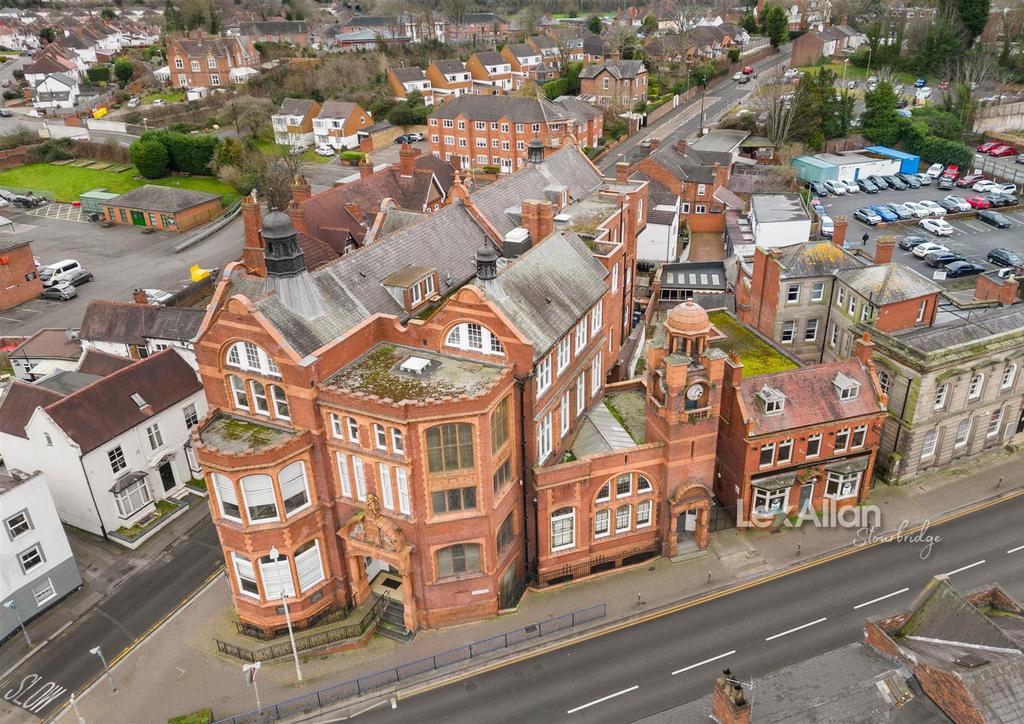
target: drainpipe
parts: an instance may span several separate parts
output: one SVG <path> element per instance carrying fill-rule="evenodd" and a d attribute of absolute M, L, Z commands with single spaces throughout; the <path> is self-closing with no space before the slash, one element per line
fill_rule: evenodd
<path fill-rule="evenodd" d="M 824 333 L 821 351 L 819 359 L 819 363 L 822 363 L 826 347 L 829 343 L 830 339 L 829 330 L 829 324 L 831 316 L 831 312 L 834 301 L 836 281 L 833 274 L 833 285 L 830 294 L 826 314 L 824 329 Z"/>
<path fill-rule="evenodd" d="M 520 412 L 518 416 L 519 424 L 520 450 L 519 463 L 521 482 L 521 495 L 523 499 L 523 531 L 524 561 L 526 570 L 529 571 L 530 559 L 530 554 L 527 530 L 528 526 L 528 508 L 526 476 L 527 472 L 526 461 L 525 412 L 525 389 L 526 377 L 514 376 L 519 402 Z M 535 535 L 538 531 L 536 521 L 536 499 L 534 499 Z"/>
<path fill-rule="evenodd" d="M 110 541 L 101 515 L 98 507 L 90 479 L 84 466 L 83 456 L 79 454 L 79 463 L 90 494 L 99 523 L 102 535 L 105 540 Z"/>
<path fill-rule="evenodd" d="M 909 394 L 913 383 L 913 378 L 907 377 L 908 383 L 904 396 L 898 421 L 896 434 L 894 440 L 893 453 L 897 452 L 899 439 L 902 430 L 905 413 L 909 398 Z"/>

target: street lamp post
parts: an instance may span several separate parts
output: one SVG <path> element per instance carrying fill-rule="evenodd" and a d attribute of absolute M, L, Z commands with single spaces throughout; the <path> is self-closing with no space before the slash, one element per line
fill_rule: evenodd
<path fill-rule="evenodd" d="M 292 625 L 290 619 L 290 614 L 284 588 L 282 588 L 280 594 L 283 605 L 286 621 L 296 672 L 298 682 L 302 682 L 303 678 L 294 637 Z M 276 546 L 271 548 L 268 554 L 272 562 L 276 564 L 280 556 Z"/>
<path fill-rule="evenodd" d="M 78 724 L 86 724 L 84 719 L 79 712 L 75 698 L 74 693 L 71 693 L 69 700 L 69 702 L 73 709 L 75 713 L 77 720 Z"/>
<path fill-rule="evenodd" d="M 244 664 L 242 668 L 244 673 L 248 674 L 248 680 L 254 688 L 257 707 L 257 711 L 261 711 L 262 709 L 258 688 L 257 677 L 257 673 L 261 667 L 261 661 L 257 661 L 249 664 Z"/>
<path fill-rule="evenodd" d="M 25 627 L 24 622 L 21 617 L 14 600 L 4 601 L 3 606 L 15 612 L 19 625 L 24 635 L 26 641 L 29 647 L 33 645 Z"/>
<path fill-rule="evenodd" d="M 143 121 L 144 129 L 148 131 L 148 119 L 147 117 L 143 117 Z"/>
<path fill-rule="evenodd" d="M 701 102 L 700 125 L 699 134 L 703 136 L 703 132 L 705 121 L 705 98 L 707 86 L 707 79 L 702 76 L 702 89 Z"/>
<path fill-rule="evenodd" d="M 113 692 L 117 691 L 115 683 L 108 665 L 100 646 L 96 646 L 88 651 L 92 654 L 97 655 L 100 659 Z"/>

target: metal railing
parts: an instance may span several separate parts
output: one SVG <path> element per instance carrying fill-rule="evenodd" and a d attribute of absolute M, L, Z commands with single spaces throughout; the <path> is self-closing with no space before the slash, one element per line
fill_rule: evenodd
<path fill-rule="evenodd" d="M 337 611 L 328 611 L 309 620 L 302 628 L 307 630 L 316 627 L 345 621 L 351 612 L 351 608 L 345 608 Z M 264 641 L 273 640 L 282 635 L 281 630 L 270 633 L 240 621 L 234 621 L 236 632 L 241 635 Z"/>
<path fill-rule="evenodd" d="M 590 575 L 614 568 L 617 561 L 622 561 L 621 565 L 629 565 L 639 561 L 642 556 L 652 557 L 661 553 L 661 539 L 655 539 L 653 542 L 607 556 L 603 555 L 577 562 L 564 565 L 552 575 L 546 575 L 544 582 L 550 585 Z"/>
<path fill-rule="evenodd" d="M 347 681 L 256 710 L 220 720 L 215 724 L 260 724 L 278 721 L 300 715 L 313 713 L 320 709 L 362 695 L 381 691 L 408 679 L 468 660 L 474 657 L 563 631 L 606 617 L 606 604 L 603 603 L 540 622 L 527 625 L 502 634 L 412 662 Z"/>
<path fill-rule="evenodd" d="M 218 231 L 229 223 L 237 216 L 240 211 L 242 201 L 238 200 L 233 204 L 218 217 L 207 224 L 174 246 L 175 253 L 178 253 L 192 246 Z"/>
<path fill-rule="evenodd" d="M 989 157 L 975 154 L 972 168 L 990 177 L 1003 181 L 1016 184 L 1020 187 L 1024 184 L 1024 165 L 1016 164 L 1012 157 L 1008 160 Z"/>
<path fill-rule="evenodd" d="M 333 628 L 307 635 L 295 637 L 295 650 L 302 651 L 313 649 L 361 636 L 379 620 L 390 601 L 390 596 L 386 594 L 379 597 L 359 622 Z M 223 653 L 248 662 L 267 661 L 287 656 L 292 653 L 291 642 L 284 641 L 255 649 L 251 649 L 215 639 L 219 653 Z"/>

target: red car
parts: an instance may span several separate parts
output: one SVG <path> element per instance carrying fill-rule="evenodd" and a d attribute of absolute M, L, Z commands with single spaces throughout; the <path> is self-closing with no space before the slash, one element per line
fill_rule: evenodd
<path fill-rule="evenodd" d="M 944 178 L 948 178 L 955 179 L 959 171 L 958 167 L 955 165 L 949 165 L 944 171 L 942 175 Z"/>
<path fill-rule="evenodd" d="M 1002 145 L 990 151 L 989 150 L 989 155 L 995 157 L 1015 156 L 1017 152 L 1015 148 L 1006 145 Z"/>
<path fill-rule="evenodd" d="M 997 141 L 988 141 L 978 146 L 976 150 L 982 153 L 988 153 L 992 150 L 1003 145 Z"/>
<path fill-rule="evenodd" d="M 942 81 L 938 84 L 938 88 L 941 90 L 946 90 L 950 87 L 948 81 Z"/>
<path fill-rule="evenodd" d="M 964 176 L 957 181 L 956 182 L 956 186 L 961 187 L 970 187 L 984 178 L 983 174 L 977 173 L 972 173 Z"/>
<path fill-rule="evenodd" d="M 975 196 L 964 199 L 970 204 L 973 209 L 988 209 L 992 204 L 986 199 L 980 196 Z"/>

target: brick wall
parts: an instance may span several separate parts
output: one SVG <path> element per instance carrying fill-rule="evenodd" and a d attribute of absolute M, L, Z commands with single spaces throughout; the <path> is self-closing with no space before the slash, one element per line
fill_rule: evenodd
<path fill-rule="evenodd" d="M 30 244 L 0 254 L 0 309 L 7 309 L 39 296 L 42 291 L 42 285 L 38 276 Z"/>

